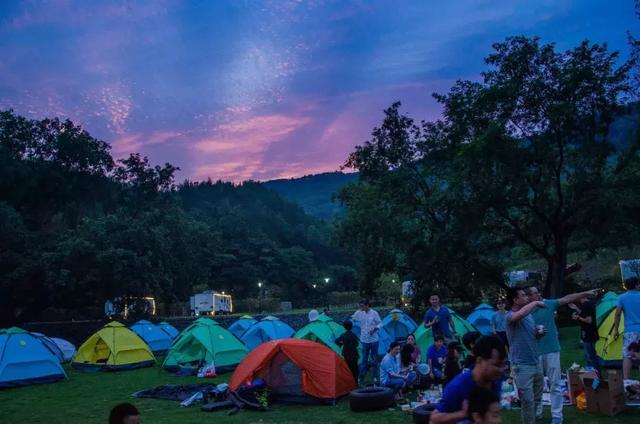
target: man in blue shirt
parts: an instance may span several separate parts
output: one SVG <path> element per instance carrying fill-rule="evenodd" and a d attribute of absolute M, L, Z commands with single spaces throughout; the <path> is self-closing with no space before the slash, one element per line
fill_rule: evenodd
<path fill-rule="evenodd" d="M 631 355 L 629 351 L 629 346 L 633 343 L 640 342 L 640 282 L 638 278 L 633 277 L 625 280 L 624 285 L 627 292 L 618 297 L 618 303 L 616 309 L 614 323 L 614 338 L 619 337 L 619 327 L 621 316 L 624 312 L 623 361 L 623 373 L 624 379 L 631 379 L 632 362 Z"/>
<path fill-rule="evenodd" d="M 445 343 L 447 344 L 452 341 L 452 333 L 455 338 L 458 336 L 455 327 L 455 325 L 450 312 L 446 306 L 440 304 L 440 300 L 437 294 L 430 295 L 430 301 L 431 307 L 426 312 L 424 318 L 424 324 L 425 328 L 432 328 L 434 341 L 436 336 L 441 336 L 445 339 Z"/>
<path fill-rule="evenodd" d="M 474 345 L 473 354 L 476 359 L 476 363 L 472 370 L 463 372 L 454 378 L 446 387 L 442 398 L 431 415 L 430 420 L 431 424 L 468 423 L 468 402 L 471 394 L 475 388 L 480 387 L 491 390 L 499 397 L 500 396 L 506 353 L 505 347 L 501 340 L 495 336 L 481 336 Z"/>
<path fill-rule="evenodd" d="M 436 336 L 434 340 L 434 344 L 428 348 L 427 355 L 427 361 L 430 371 L 430 378 L 433 380 L 441 380 L 443 377 L 443 367 L 446 360 L 448 352 L 447 347 L 444 346 L 444 338 L 441 336 Z"/>
<path fill-rule="evenodd" d="M 392 389 L 396 395 L 397 401 L 402 399 L 401 389 L 402 389 L 412 384 L 416 378 L 416 373 L 412 371 L 405 373 L 401 373 L 400 368 L 400 361 L 399 354 L 401 349 L 399 343 L 394 341 L 390 345 L 388 353 L 384 357 L 380 365 L 380 376 L 381 384 Z"/>

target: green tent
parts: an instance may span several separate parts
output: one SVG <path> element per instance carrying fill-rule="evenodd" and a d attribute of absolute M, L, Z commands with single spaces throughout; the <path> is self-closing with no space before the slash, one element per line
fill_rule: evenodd
<path fill-rule="evenodd" d="M 596 322 L 599 326 L 607 316 L 610 310 L 617 306 L 618 295 L 613 292 L 607 292 L 603 297 L 596 307 Z"/>
<path fill-rule="evenodd" d="M 182 332 L 174 341 L 162 367 L 170 371 L 175 371 L 181 368 L 213 362 L 217 372 L 231 371 L 248 353 L 246 347 L 234 336 L 216 322 L 208 318 L 199 318 Z"/>
<path fill-rule="evenodd" d="M 335 344 L 335 340 L 343 333 L 347 330 L 329 318 L 328 320 L 321 315 L 317 320 L 309 323 L 295 333 L 294 338 L 314 341 L 325 345 L 333 350 L 340 355 L 342 355 L 341 348 Z"/>
<path fill-rule="evenodd" d="M 623 355 L 622 354 L 623 350 L 622 346 L 624 329 L 624 314 L 621 316 L 619 328 L 619 337 L 614 339 L 613 332 L 613 326 L 615 318 L 615 312 L 616 310 L 615 305 L 606 312 L 602 321 L 598 323 L 598 327 L 599 339 L 596 343 L 596 352 L 603 362 L 603 365 L 608 366 L 616 367 L 622 364 Z"/>
<path fill-rule="evenodd" d="M 425 327 L 421 322 L 415 332 L 416 344 L 420 347 L 422 355 L 422 362 L 426 362 L 427 358 L 426 357 L 428 348 L 434 343 L 433 339 L 432 330 Z M 477 329 L 465 319 L 459 315 L 454 310 L 449 309 L 453 320 L 456 331 L 461 339 L 467 332 L 477 331 Z"/>

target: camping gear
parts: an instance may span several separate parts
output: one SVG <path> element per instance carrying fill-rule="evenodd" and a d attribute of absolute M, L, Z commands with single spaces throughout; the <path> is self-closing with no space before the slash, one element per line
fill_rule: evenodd
<path fill-rule="evenodd" d="M 223 385 L 219 385 L 208 383 L 204 383 L 200 384 L 176 385 L 163 385 L 150 389 L 146 389 L 135 392 L 130 396 L 141 398 L 148 398 L 179 401 L 181 402 L 189 398 L 198 392 L 211 393 L 215 393 L 220 390 L 226 389 Z"/>
<path fill-rule="evenodd" d="M 615 318 L 615 313 L 616 309 L 614 305 L 606 314 L 601 322 L 598 326 L 599 339 L 596 343 L 596 352 L 602 360 L 602 365 L 606 367 L 617 367 L 621 366 L 622 362 L 624 323 L 624 312 L 620 318 L 619 331 L 619 337 L 615 338 L 613 334 L 613 326 Z"/>
<path fill-rule="evenodd" d="M 161 329 L 167 333 L 172 340 L 176 338 L 178 336 L 179 332 L 175 327 L 165 321 L 163 321 L 158 324 L 158 325 Z"/>
<path fill-rule="evenodd" d="M 148 346 L 138 335 L 119 322 L 114 321 L 107 324 L 87 339 L 79 348 L 71 363 L 72 367 L 82 370 L 98 370 L 107 371 L 133 369 L 155 365 L 155 358 Z"/>
<path fill-rule="evenodd" d="M 422 323 L 415 332 L 416 344 L 420 347 L 422 355 L 422 362 L 428 361 L 426 357 L 429 346 L 434 345 L 432 330 L 431 328 L 426 328 Z M 456 331 L 461 339 L 467 332 L 477 331 L 474 326 L 451 309 L 449 308 L 450 313 L 452 317 Z"/>
<path fill-rule="evenodd" d="M 160 327 L 146 320 L 140 320 L 130 327 L 134 332 L 146 342 L 150 349 L 155 354 L 163 354 L 167 352 L 171 345 L 172 339 L 169 334 Z"/>
<path fill-rule="evenodd" d="M 342 354 L 341 348 L 335 344 L 335 340 L 343 333 L 346 331 L 343 327 L 323 314 L 318 319 L 309 323 L 295 333 L 294 338 L 299 339 L 305 339 L 320 343 L 332 349 L 332 350 L 340 355 Z"/>
<path fill-rule="evenodd" d="M 269 315 L 258 322 L 245 331 L 241 338 L 241 340 L 249 350 L 252 350 L 261 344 L 271 340 L 289 338 L 293 336 L 295 332 L 290 326 L 277 318 Z"/>
<path fill-rule="evenodd" d="M 247 354 L 247 349 L 235 336 L 216 322 L 208 318 L 203 318 L 198 319 L 183 331 L 174 341 L 163 364 L 163 368 L 172 372 L 178 371 L 182 368 L 193 368 L 195 373 L 200 366 L 213 362 L 218 373 L 232 370 Z"/>
<path fill-rule="evenodd" d="M 248 315 L 244 315 L 237 320 L 229 326 L 228 331 L 230 332 L 239 339 L 240 339 L 243 333 L 249 328 L 253 325 L 259 322 L 252 317 Z"/>
<path fill-rule="evenodd" d="M 42 383 L 51 383 L 67 377 L 61 365 L 60 357 L 57 352 L 51 350 L 51 346 L 44 343 L 41 337 L 16 327 L 0 331 L 0 388 Z"/>
<path fill-rule="evenodd" d="M 382 326 L 393 339 L 397 341 L 405 341 L 408 335 L 414 333 L 417 328 L 417 325 L 411 317 L 404 312 L 398 309 L 392 309 L 382 320 Z"/>
<path fill-rule="evenodd" d="M 269 341 L 259 346 L 248 354 L 246 358 L 239 364 L 231 379 L 230 390 L 242 393 L 242 388 L 251 386 L 253 381 L 257 379 L 263 380 L 272 400 L 289 403 L 329 403 L 334 404 L 337 399 L 347 394 L 357 386 L 345 360 L 327 347 L 315 342 L 290 338 Z"/>
<path fill-rule="evenodd" d="M 488 335 L 493 334 L 492 321 L 492 317 L 495 312 L 494 308 L 488 304 L 482 303 L 475 308 L 467 318 L 467 321 L 471 324 L 483 335 Z"/>
<path fill-rule="evenodd" d="M 350 392 L 349 403 L 350 401 L 350 409 L 355 412 L 361 412 L 382 410 L 395 406 L 394 392 L 391 388 L 385 387 L 368 387 L 356 389 Z"/>

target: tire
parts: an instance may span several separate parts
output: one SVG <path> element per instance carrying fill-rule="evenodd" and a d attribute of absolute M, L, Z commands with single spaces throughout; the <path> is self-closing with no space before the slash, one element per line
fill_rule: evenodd
<path fill-rule="evenodd" d="M 382 387 L 369 387 L 353 390 L 350 394 L 350 407 L 352 411 L 356 412 L 373 411 L 386 409 L 395 406 L 394 392 L 390 388 Z"/>
<path fill-rule="evenodd" d="M 428 424 L 430 419 L 431 412 L 435 409 L 435 404 L 429 404 L 427 405 L 422 405 L 418 407 L 413 410 L 413 422 L 416 424 Z"/>

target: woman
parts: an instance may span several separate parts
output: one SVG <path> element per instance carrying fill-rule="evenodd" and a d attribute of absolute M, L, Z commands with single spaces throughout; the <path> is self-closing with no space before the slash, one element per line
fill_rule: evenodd
<path fill-rule="evenodd" d="M 411 355 L 411 359 L 413 363 L 413 364 L 418 365 L 421 361 L 421 351 L 419 347 L 417 346 L 415 336 L 414 334 L 410 334 L 407 338 L 406 343 L 407 345 L 411 345 L 413 347 L 413 351 Z"/>

